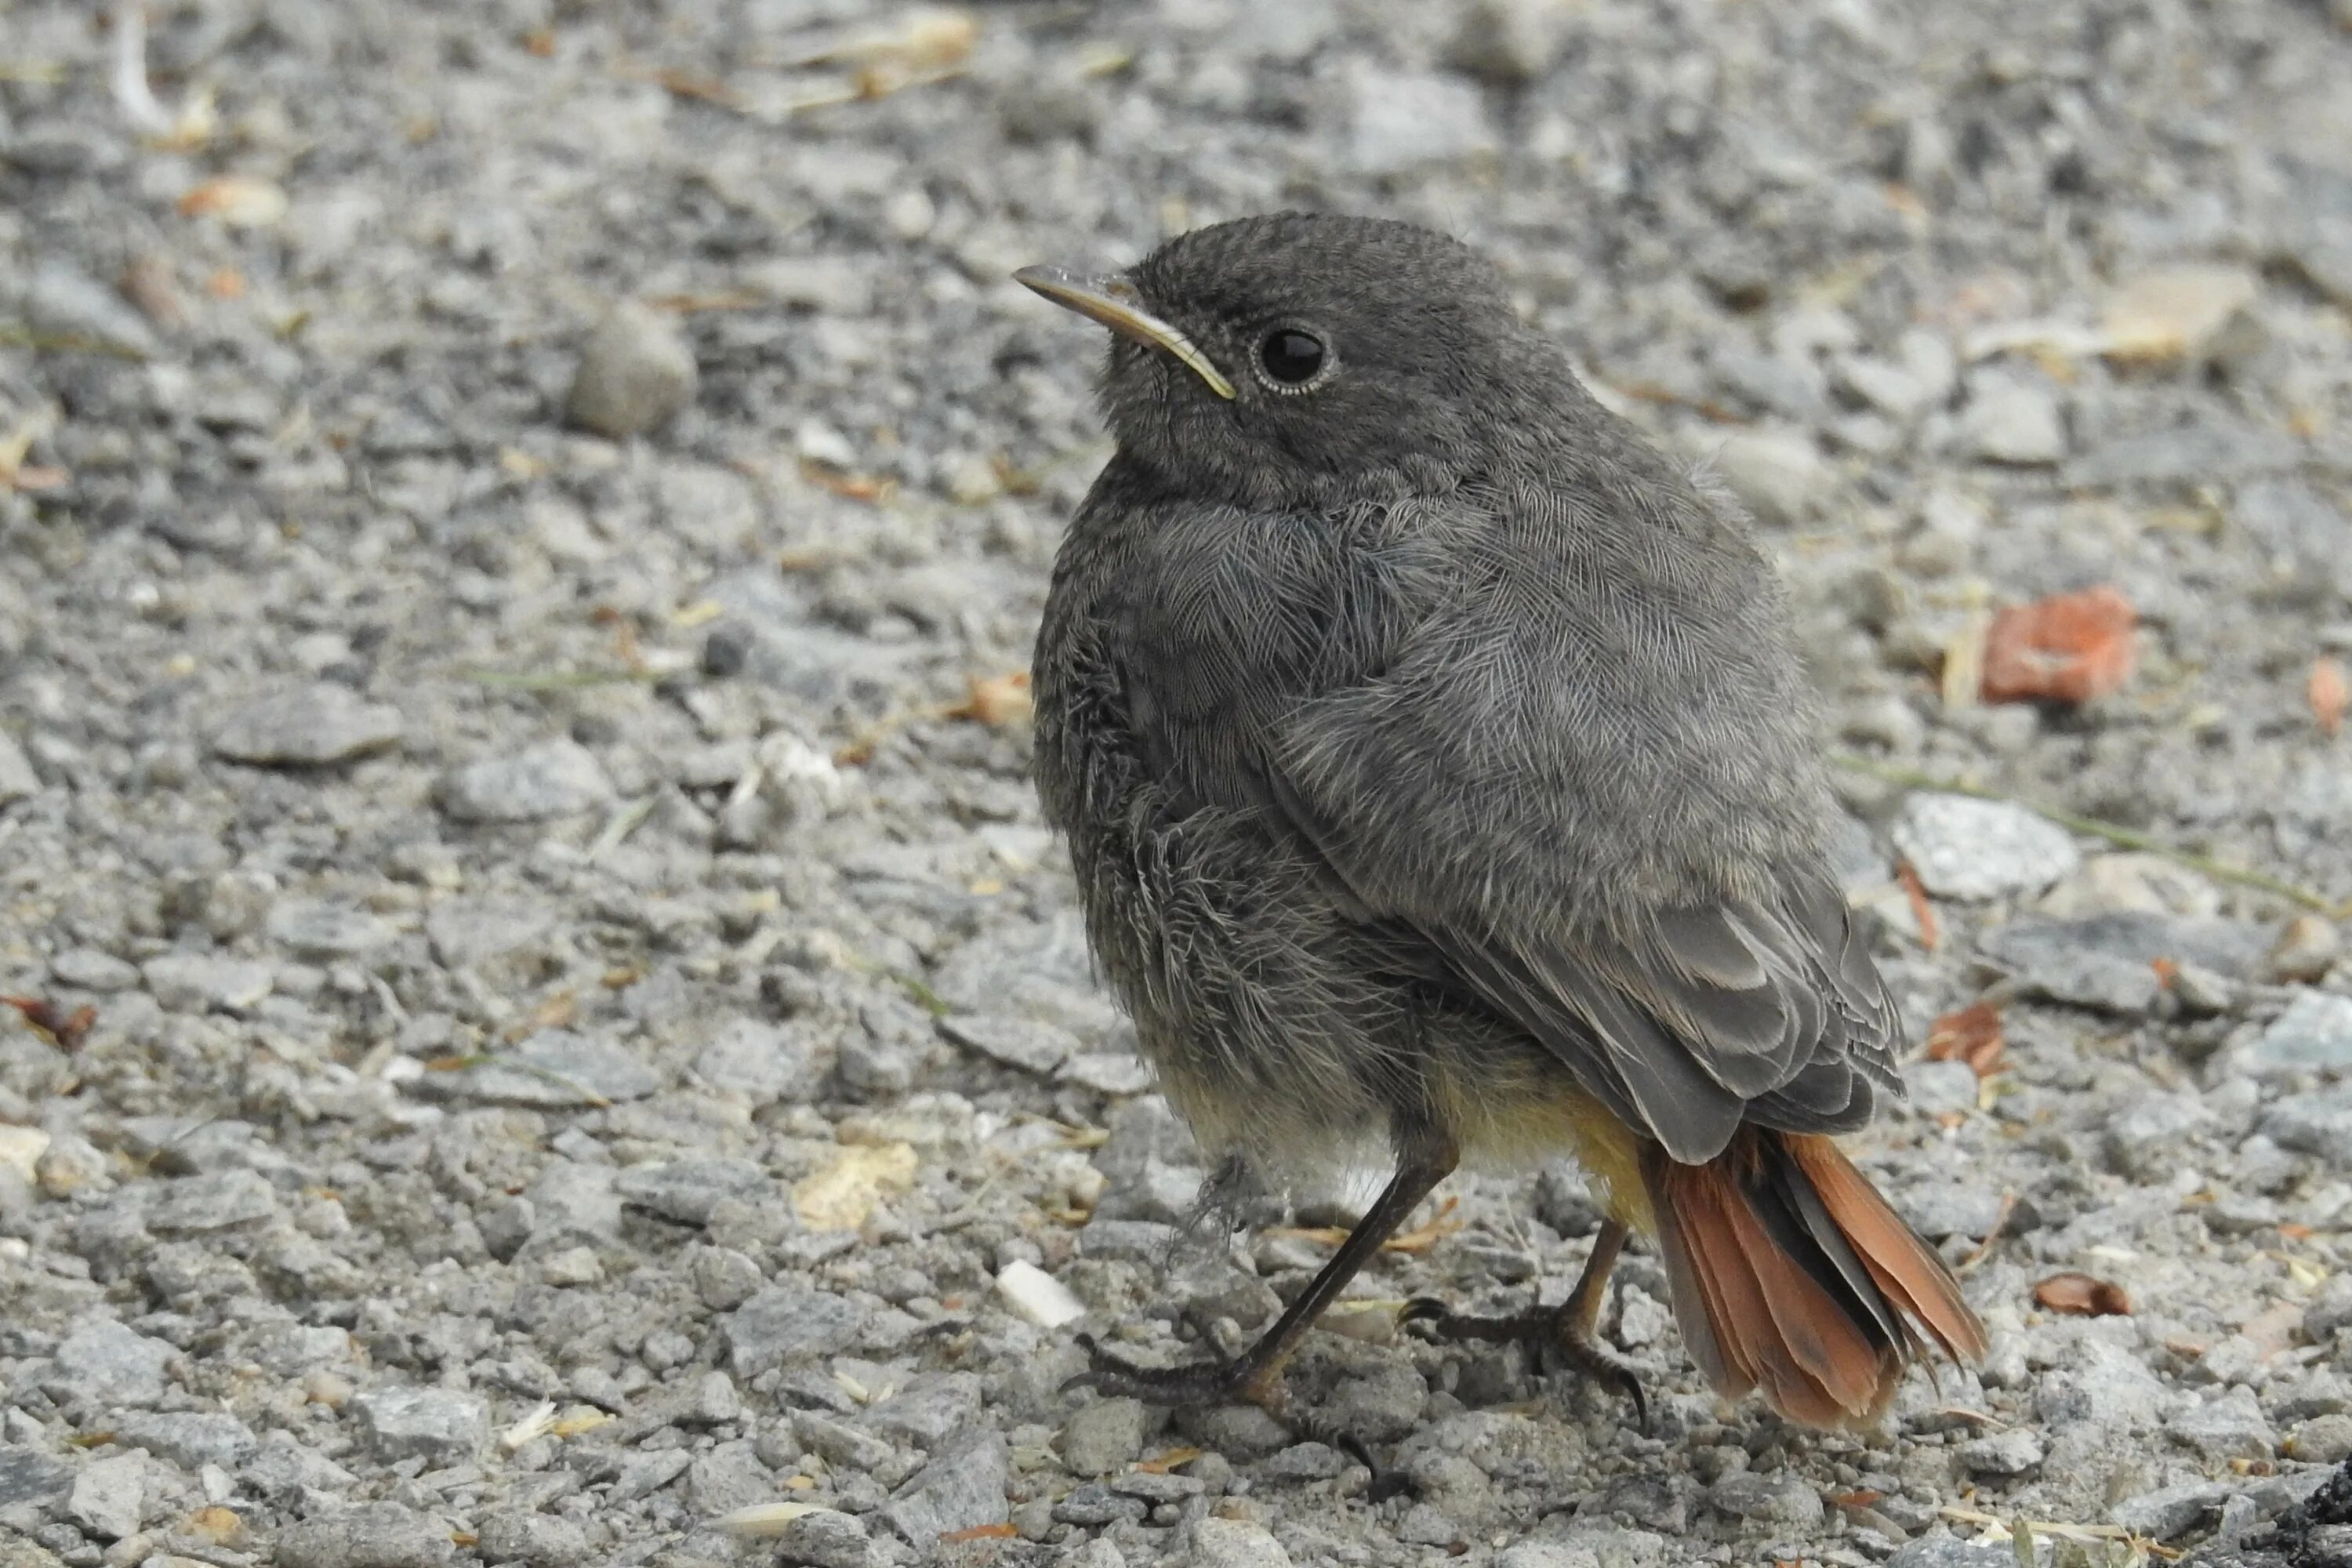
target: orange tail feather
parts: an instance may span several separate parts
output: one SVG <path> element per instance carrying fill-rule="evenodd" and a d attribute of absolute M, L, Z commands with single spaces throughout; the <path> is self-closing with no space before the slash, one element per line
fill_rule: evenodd
<path fill-rule="evenodd" d="M 1732 1397 L 1759 1390 L 1773 1407 L 1792 1420 L 1822 1427 L 1868 1423 L 1884 1413 L 1912 1355 L 1926 1351 L 1920 1329 L 1949 1357 L 1973 1359 L 1985 1352 L 1983 1331 L 1949 1270 L 1827 1138 L 1759 1131 L 1745 1134 L 1717 1159 L 1700 1166 L 1678 1164 L 1653 1145 L 1642 1163 L 1679 1321 L 1697 1363 L 1720 1393 Z"/>

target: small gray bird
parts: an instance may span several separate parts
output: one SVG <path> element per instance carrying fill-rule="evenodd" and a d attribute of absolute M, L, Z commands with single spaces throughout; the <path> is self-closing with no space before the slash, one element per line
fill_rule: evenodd
<path fill-rule="evenodd" d="M 1780 587 L 1731 501 L 1695 482 L 1586 393 L 1559 347 L 1518 321 L 1494 266 L 1455 240 L 1403 223 L 1285 213 L 1176 237 L 1125 274 L 1097 279 L 1033 267 L 1019 280 L 1113 330 L 1100 397 L 1118 446 L 1062 543 L 1034 663 L 1038 779 L 1048 819 L 1068 837 L 1090 941 L 1167 1092 L 1207 1152 L 1277 1169 L 1383 1152 L 1395 1174 L 1325 1268 L 1255 1346 L 1231 1362 L 1152 1372 L 1098 1362 L 1082 1382 L 1170 1405 L 1249 1399 L 1283 1415 L 1282 1369 L 1307 1329 L 1434 1185 L 1464 1162 L 1507 1166 L 1572 1152 L 1605 1193 L 1608 1218 L 1565 1305 L 1510 1318 L 1464 1318 L 1425 1300 L 1407 1310 L 1441 1338 L 1529 1341 L 1641 1401 L 1639 1384 L 1593 1336 L 1609 1272 L 1631 1230 L 1655 1237 L 1685 1343 L 1714 1386 L 1817 1426 L 1874 1421 L 1916 1353 L 1980 1356 L 1984 1335 L 1948 1270 L 1830 1141 L 1899 1094 L 1896 1014 L 1831 870 L 1824 842 L 1830 805 Z"/>

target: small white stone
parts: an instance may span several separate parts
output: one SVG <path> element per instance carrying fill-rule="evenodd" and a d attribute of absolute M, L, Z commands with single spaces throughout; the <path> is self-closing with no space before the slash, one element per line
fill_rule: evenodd
<path fill-rule="evenodd" d="M 1012 1308 L 1024 1318 L 1047 1330 L 1058 1328 L 1084 1317 L 1087 1308 L 1069 1289 L 1045 1271 L 1024 1260 L 1016 1259 L 1005 1265 L 997 1276 L 996 1286 Z"/>
<path fill-rule="evenodd" d="M 1939 897 L 1973 900 L 2040 892 L 2075 870 L 2081 858 L 2068 832 L 2021 805 L 1959 795 L 1922 792 L 1909 797 L 1891 831 L 1895 846 L 1912 864 L 1927 891 Z"/>
<path fill-rule="evenodd" d="M 797 454 L 802 459 L 842 470 L 852 469 L 856 465 L 856 454 L 849 440 L 837 429 L 821 421 L 812 419 L 802 422 L 795 431 L 794 442 Z"/>
<path fill-rule="evenodd" d="M 2055 464 L 2068 454 L 2069 441 L 2058 399 L 2046 385 L 2000 374 L 1977 378 L 1958 427 L 1962 442 L 1972 455 L 1988 461 L 2016 466 Z"/>
<path fill-rule="evenodd" d="M 49 1146 L 51 1139 L 48 1133 L 37 1128 L 0 1125 L 0 1172 L 12 1172 L 28 1184 L 35 1183 L 37 1161 Z"/>

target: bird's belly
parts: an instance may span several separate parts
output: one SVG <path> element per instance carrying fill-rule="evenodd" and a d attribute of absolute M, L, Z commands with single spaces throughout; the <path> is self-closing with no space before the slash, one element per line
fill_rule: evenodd
<path fill-rule="evenodd" d="M 1391 1099 L 1381 1091 L 1409 1047 L 1410 1018 L 1403 987 L 1381 977 L 1365 932 L 1334 908 L 1302 858 L 1260 830 L 1246 814 L 1210 809 L 1171 820 L 1131 812 L 1111 831 L 1073 837 L 1074 856 L 1091 946 L 1136 1026 L 1139 1048 L 1207 1154 L 1241 1153 L 1265 1170 L 1326 1167 L 1386 1150 Z"/>

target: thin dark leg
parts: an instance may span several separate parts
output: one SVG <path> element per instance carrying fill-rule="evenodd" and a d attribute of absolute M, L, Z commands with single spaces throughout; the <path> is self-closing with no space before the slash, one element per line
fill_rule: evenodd
<path fill-rule="evenodd" d="M 1093 1369 L 1069 1380 L 1064 1388 L 1092 1387 L 1108 1395 L 1136 1398 L 1165 1405 L 1192 1407 L 1244 1401 L 1259 1405 L 1277 1419 L 1296 1426 L 1281 1376 L 1306 1332 L 1413 1210 L 1455 1166 L 1459 1154 L 1450 1142 L 1432 1142 L 1405 1155 L 1386 1188 L 1327 1264 L 1275 1322 L 1246 1352 L 1230 1361 L 1162 1369 L 1132 1368 L 1107 1361 L 1090 1340 L 1082 1342 L 1097 1360 Z"/>
<path fill-rule="evenodd" d="M 1631 1369 L 1598 1342 L 1597 1329 L 1611 1273 L 1629 1235 L 1623 1223 L 1609 1218 L 1597 1234 L 1582 1272 L 1567 1300 L 1557 1307 L 1501 1317 L 1478 1317 L 1454 1313 L 1432 1297 L 1409 1301 L 1399 1321 L 1423 1323 L 1432 1337 L 1447 1342 L 1521 1342 L 1539 1356 L 1553 1353 L 1584 1374 L 1623 1394 L 1633 1405 L 1640 1429 L 1646 1435 L 1651 1427 L 1645 1394 Z"/>

